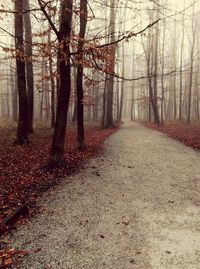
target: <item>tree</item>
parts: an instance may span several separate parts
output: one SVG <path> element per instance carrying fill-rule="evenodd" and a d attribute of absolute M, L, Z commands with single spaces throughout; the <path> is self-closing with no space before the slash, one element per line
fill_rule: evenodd
<path fill-rule="evenodd" d="M 51 127 L 54 128 L 55 124 L 55 95 L 56 89 L 55 80 L 53 74 L 53 58 L 51 54 L 49 57 L 49 68 L 51 84 Z M 50 36 L 50 32 L 49 34 L 49 43 L 51 39 Z"/>
<path fill-rule="evenodd" d="M 59 85 L 58 97 L 57 106 L 56 118 L 53 137 L 50 155 L 49 165 L 50 167 L 59 166 L 63 164 L 64 158 L 64 150 L 65 138 L 67 122 L 67 116 L 71 87 L 71 74 L 70 51 L 70 38 L 72 18 L 72 14 L 73 0 L 65 0 L 61 2 L 61 15 L 60 29 L 58 34 L 59 42 L 58 61 L 60 78 Z"/>
<path fill-rule="evenodd" d="M 197 25 L 197 19 L 194 13 L 194 0 L 193 3 L 193 8 L 192 25 L 192 45 L 190 53 L 190 69 L 189 84 L 188 101 L 188 105 L 187 120 L 187 124 L 189 124 L 191 120 L 191 110 L 192 94 L 193 78 L 194 60 L 194 55 L 196 39 Z"/>
<path fill-rule="evenodd" d="M 133 121 L 135 118 L 135 83 L 136 82 L 132 81 L 131 92 L 131 120 Z M 134 77 L 135 71 L 134 69 L 135 65 L 135 49 L 133 45 L 133 53 L 132 68 L 132 77 Z"/>
<path fill-rule="evenodd" d="M 54 128 L 55 124 L 55 100 L 56 88 L 54 76 L 53 67 L 53 55 L 52 57 L 53 52 L 51 48 L 50 47 L 51 53 L 50 53 L 48 58 L 49 66 L 50 79 L 51 87 L 51 128 Z M 51 30 L 49 30 L 48 37 L 48 43 L 51 44 Z"/>
<path fill-rule="evenodd" d="M 83 91 L 83 66 L 82 62 L 83 58 L 83 52 L 82 52 L 84 45 L 84 40 L 86 31 L 87 19 L 87 0 L 80 0 L 80 28 L 78 44 L 77 66 L 77 79 L 76 83 L 77 91 L 77 131 L 78 135 L 77 139 L 78 145 L 78 149 L 82 149 L 81 150 L 85 148 L 84 129 L 84 103 L 83 96 L 84 98 Z"/>
<path fill-rule="evenodd" d="M 41 0 L 38 0 L 41 9 L 44 14 L 49 22 L 58 39 L 58 68 L 60 78 L 59 81 L 59 87 L 57 95 L 58 100 L 57 101 L 56 117 L 54 130 L 52 143 L 49 160 L 48 167 L 51 168 L 63 165 L 64 157 L 64 149 L 67 120 L 68 109 L 70 96 L 71 86 L 71 74 L 70 51 L 70 40 L 72 21 L 73 4 L 73 0 L 67 0 L 61 1 L 60 6 L 60 27 L 59 32 L 47 12 Z"/>
<path fill-rule="evenodd" d="M 17 78 L 17 82 L 19 101 L 19 113 L 18 120 L 17 137 L 15 142 L 18 144 L 23 144 L 28 142 L 28 101 L 26 89 L 26 75 L 25 68 L 24 49 L 24 45 L 23 34 L 24 30 L 23 21 L 23 0 L 16 0 L 15 3 L 15 40 L 16 58 Z"/>
<path fill-rule="evenodd" d="M 121 91 L 120 101 L 119 110 L 119 116 L 118 120 L 121 121 L 122 117 L 124 101 L 124 79 L 123 79 L 125 75 L 125 43 L 123 40 L 122 47 L 122 74 Z M 123 15 L 124 18 L 126 18 L 126 14 L 128 2 L 127 0 L 125 2 L 125 7 Z M 125 33 L 126 29 L 126 20 L 123 24 L 123 30 Z M 122 23 L 121 24 L 122 26 Z"/>
<path fill-rule="evenodd" d="M 161 124 L 164 124 L 164 109 L 165 95 L 164 78 L 165 62 L 165 44 L 166 28 L 166 24 L 167 23 L 163 22 L 163 28 L 162 45 L 161 49 L 162 53 L 161 68 L 162 69 L 161 84 L 161 89 L 162 87 L 161 94 Z"/>
<path fill-rule="evenodd" d="M 111 59 L 109 65 L 109 73 L 107 77 L 107 101 L 105 127 L 108 128 L 113 127 L 114 123 L 113 122 L 113 94 L 114 84 L 115 64 L 116 44 L 112 44 L 110 48 L 111 52 Z M 110 43 L 116 42 L 115 41 L 115 0 L 110 0 L 110 36 L 111 34 Z"/>
<path fill-rule="evenodd" d="M 176 57 L 177 41 L 176 43 L 177 39 L 177 28 L 176 21 L 174 18 L 174 23 L 173 40 L 173 47 L 172 52 L 173 50 L 173 56 L 172 69 L 176 70 Z M 172 80 L 173 88 L 173 115 L 175 121 L 177 117 L 177 102 L 176 85 L 176 72 L 173 77 L 173 82 Z"/>
<path fill-rule="evenodd" d="M 153 95 L 153 102 L 154 118 L 154 123 L 158 125 L 160 125 L 160 121 L 158 107 L 158 55 L 159 37 L 159 27 L 157 24 L 156 28 L 155 39 L 153 44 L 154 52 L 154 75 L 153 86 L 154 90 Z M 157 7 L 157 19 L 159 16 L 159 7 Z M 158 3 L 159 5 L 159 0 Z"/>
<path fill-rule="evenodd" d="M 185 11 L 183 12 L 182 29 L 182 39 L 181 44 L 180 61 L 180 84 L 179 101 L 179 119 L 181 122 L 182 118 L 182 103 L 183 87 L 183 51 L 184 47 L 185 31 L 185 21 L 184 23 L 185 15 Z"/>
<path fill-rule="evenodd" d="M 29 133 L 33 133 L 33 123 L 34 103 L 34 85 L 33 70 L 32 51 L 32 30 L 30 14 L 29 10 L 30 10 L 29 0 L 25 0 L 23 1 L 24 7 L 24 11 L 25 11 L 24 15 L 24 19 L 25 39 L 25 55 L 26 73 L 27 87 L 28 107 L 28 131 Z"/>
<path fill-rule="evenodd" d="M 158 56 L 158 47 L 159 37 L 158 39 L 159 31 L 157 27 L 156 32 L 156 37 L 154 40 L 153 30 L 151 27 L 149 33 L 150 34 L 148 39 L 147 50 L 145 47 L 144 42 L 142 37 L 142 44 L 145 55 L 146 62 L 147 64 L 147 77 L 149 92 L 149 120 L 151 120 L 151 108 L 153 111 L 154 119 L 154 123 L 158 125 L 160 124 L 160 123 L 157 98 L 157 82 Z M 152 14 L 150 14 L 150 20 L 152 20 Z M 158 8 L 156 12 L 159 12 Z"/>

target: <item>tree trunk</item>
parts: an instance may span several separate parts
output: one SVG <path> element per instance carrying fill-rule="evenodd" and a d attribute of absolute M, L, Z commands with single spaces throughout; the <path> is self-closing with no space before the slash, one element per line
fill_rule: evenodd
<path fill-rule="evenodd" d="M 143 39 L 142 37 L 142 44 L 145 55 L 147 66 L 147 76 L 149 92 L 149 121 L 151 121 L 151 108 L 154 116 L 154 123 L 158 125 L 160 125 L 160 121 L 157 100 L 157 82 L 158 56 L 158 49 L 159 35 L 159 31 L 157 27 L 156 32 L 156 38 L 154 42 L 153 35 L 153 29 L 151 28 L 149 34 L 150 32 L 150 37 L 148 40 L 148 46 L 146 51 L 144 44 Z M 151 22 L 153 20 L 152 15 L 153 14 L 150 14 L 150 18 Z M 159 8 L 158 10 L 158 16 L 159 14 Z M 153 78 L 152 74 L 153 75 L 155 76 Z"/>
<path fill-rule="evenodd" d="M 182 34 L 181 48 L 180 57 L 180 84 L 179 101 L 179 119 L 181 122 L 182 118 L 182 102 L 183 86 L 183 76 L 182 72 L 183 68 L 183 55 L 184 43 L 185 35 L 185 31 L 184 27 L 185 27 L 184 21 L 185 17 L 185 10 L 183 13 L 183 17 Z"/>
<path fill-rule="evenodd" d="M 28 142 L 28 102 L 26 88 L 26 74 L 25 69 L 24 52 L 23 27 L 23 15 L 22 17 L 23 11 L 23 0 L 16 0 L 15 3 L 15 37 L 16 57 L 17 77 L 17 81 L 19 100 L 19 110 L 18 123 L 17 134 L 16 143 L 19 144 L 23 144 Z"/>
<path fill-rule="evenodd" d="M 108 76 L 106 73 L 106 77 L 104 85 L 103 93 L 102 98 L 103 102 L 102 107 L 102 118 L 101 125 L 103 129 L 105 126 L 106 110 L 106 97 L 107 93 L 106 95 L 107 89 L 107 76 Z"/>
<path fill-rule="evenodd" d="M 61 2 L 61 19 L 59 35 L 59 44 L 58 63 L 60 76 L 59 85 L 57 108 L 56 118 L 51 149 L 48 167 L 51 168 L 56 167 L 62 165 L 64 160 L 64 150 L 65 138 L 67 122 L 67 117 L 70 95 L 71 85 L 70 48 L 70 42 L 69 44 L 71 30 L 72 18 L 72 14 L 73 0 L 66 0 Z"/>
<path fill-rule="evenodd" d="M 157 24 L 156 29 L 155 47 L 155 51 L 154 60 L 155 60 L 154 65 L 154 87 L 153 100 L 154 100 L 152 105 L 154 110 L 154 123 L 158 125 L 160 125 L 159 113 L 158 108 L 158 93 L 157 95 L 158 89 L 157 90 L 158 79 L 157 75 L 158 71 L 158 52 L 159 34 L 159 29 Z M 158 9 L 158 17 L 159 15 L 159 7 Z"/>
<path fill-rule="evenodd" d="M 131 94 L 131 120 L 133 121 L 135 118 L 135 82 L 133 79 L 132 83 Z M 133 54 L 132 69 L 132 78 L 134 78 L 135 70 L 134 71 L 135 63 L 135 58 L 134 56 L 135 50 L 133 45 Z"/>
<path fill-rule="evenodd" d="M 200 63 L 200 57 L 198 54 L 197 65 L 196 81 L 196 116 L 199 121 L 200 118 L 200 114 L 199 99 L 199 79 Z M 199 33 L 198 31 L 197 44 L 197 49 L 199 52 L 200 46 L 199 37 Z"/>
<path fill-rule="evenodd" d="M 116 45 L 112 45 L 111 49 L 111 53 L 112 57 L 110 64 L 110 74 L 108 75 L 107 86 L 107 101 L 106 116 L 106 120 L 105 127 L 108 128 L 112 128 L 114 124 L 113 121 L 113 99 L 114 81 L 115 65 L 115 61 Z M 110 41 L 112 44 L 115 40 L 115 0 L 110 0 L 110 34 L 111 36 Z"/>
<path fill-rule="evenodd" d="M 123 110 L 124 102 L 124 79 L 122 79 L 121 86 L 121 94 L 120 98 L 119 115 L 119 119 L 117 120 L 121 121 L 122 119 Z M 123 42 L 122 45 L 122 78 L 124 78 L 125 74 L 125 42 Z M 125 0 L 124 8 L 124 12 L 123 17 L 126 18 L 128 2 L 129 1 Z M 126 30 L 126 19 L 125 22 L 123 24 L 123 32 L 127 31 Z"/>
<path fill-rule="evenodd" d="M 51 128 L 54 128 L 55 124 L 55 95 L 56 89 L 55 80 L 53 74 L 54 74 L 53 71 L 53 60 L 52 55 L 49 55 L 49 71 L 50 75 L 51 89 Z M 51 32 L 49 32 L 48 39 L 49 44 L 51 41 Z"/>
<path fill-rule="evenodd" d="M 73 73 L 74 87 L 74 107 L 73 112 L 72 121 L 74 124 L 77 120 L 77 92 L 76 94 L 77 90 L 76 82 L 77 80 L 77 69 L 74 65 L 73 69 Z"/>
<path fill-rule="evenodd" d="M 78 136 L 77 138 L 78 146 L 77 144 L 78 149 L 82 150 L 86 147 L 85 143 L 84 132 L 84 114 L 83 85 L 83 66 L 80 62 L 82 61 L 83 57 L 83 53 L 81 52 L 83 48 L 87 22 L 87 1 L 85 0 L 80 0 L 80 28 L 78 45 L 78 49 L 79 53 L 77 58 L 78 62 L 77 73 L 77 83 L 76 81 L 77 89 L 77 132 Z"/>
<path fill-rule="evenodd" d="M 196 34 L 197 24 L 196 19 L 194 13 L 194 7 L 193 5 L 193 10 L 192 27 L 192 46 L 190 56 L 191 65 L 190 68 L 189 88 L 188 97 L 188 107 L 187 120 L 187 124 L 189 124 L 191 120 L 191 112 L 192 94 L 192 90 L 193 78 L 194 60 L 194 54 L 196 38 Z M 194 5 L 194 2 L 193 3 Z"/>
<path fill-rule="evenodd" d="M 13 74 L 13 70 L 11 68 L 10 71 L 11 82 L 12 96 L 12 111 L 13 119 L 16 123 L 17 122 L 18 116 L 18 107 L 17 92 L 16 77 L 16 73 Z M 11 66 L 12 68 L 12 65 Z"/>
<path fill-rule="evenodd" d="M 34 84 L 33 71 L 32 52 L 32 29 L 31 25 L 30 12 L 26 12 L 24 15 L 24 19 L 25 39 L 25 48 L 26 62 L 25 60 L 26 68 L 27 90 L 28 102 L 28 131 L 29 133 L 33 133 L 33 123 L 34 103 Z M 30 0 L 24 0 L 23 2 L 25 11 L 30 10 L 29 1 Z"/>
<path fill-rule="evenodd" d="M 175 72 L 173 79 L 173 113 L 174 111 L 173 115 L 175 121 L 177 117 L 177 102 L 176 85 L 176 74 Z M 176 42 L 177 39 L 176 34 L 177 31 L 176 26 L 176 21 L 174 21 L 174 28 L 173 37 L 174 35 L 173 42 L 173 69 L 176 70 L 176 49 L 177 51 Z"/>
<path fill-rule="evenodd" d="M 122 79 L 121 84 L 121 94 L 120 98 L 119 113 L 119 119 L 117 120 L 121 121 L 122 119 L 123 108 L 124 102 L 124 79 Z M 122 47 L 123 45 L 122 50 L 122 78 L 124 78 L 125 70 L 125 55 L 124 48 L 125 44 L 123 42 Z"/>
<path fill-rule="evenodd" d="M 165 62 L 165 54 L 164 56 L 165 50 L 165 39 L 166 29 L 166 25 L 164 21 L 163 23 L 163 30 L 162 47 L 162 65 L 161 63 L 162 69 L 161 85 L 162 89 L 161 104 L 161 123 L 164 124 L 164 103 L 165 95 L 164 78 Z"/>

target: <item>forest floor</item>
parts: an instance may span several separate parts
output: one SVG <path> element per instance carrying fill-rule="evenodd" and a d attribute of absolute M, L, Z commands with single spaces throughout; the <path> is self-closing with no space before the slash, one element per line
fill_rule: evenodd
<path fill-rule="evenodd" d="M 24 146 L 12 145 L 15 138 L 15 128 L 9 127 L 11 128 L 0 128 L 0 224 L 2 219 L 11 214 L 12 211 L 21 204 L 25 204 L 31 207 L 33 206 L 38 196 L 50 187 L 58 183 L 60 179 L 71 173 L 85 159 L 96 154 L 99 150 L 106 137 L 113 133 L 116 129 L 105 130 L 95 127 L 86 127 L 86 139 L 87 149 L 83 151 L 78 151 L 76 148 L 76 131 L 74 127 L 68 129 L 66 140 L 67 141 L 66 145 L 65 166 L 60 169 L 49 172 L 45 169 L 45 165 L 47 164 L 49 155 L 52 137 L 52 130 L 45 128 L 36 129 L 34 134 L 30 136 L 30 144 Z"/>
<path fill-rule="evenodd" d="M 196 150 L 200 150 L 200 126 L 199 122 L 193 122 L 190 124 L 188 124 L 180 122 L 173 122 L 165 123 L 165 125 L 158 126 L 152 123 L 149 123 L 145 122 L 144 125 L 145 126 L 163 133 L 181 142 L 187 146 L 188 146 Z"/>
<path fill-rule="evenodd" d="M 103 154 L 91 159 L 85 163 L 80 172 L 72 174 L 53 188 L 43 194 L 37 203 L 42 210 L 30 220 L 30 224 L 19 227 L 17 232 L 4 238 L 4 242 L 10 242 L 10 248 L 27 250 L 28 254 L 19 268 L 28 269 L 128 269 L 136 268 L 145 269 L 200 269 L 200 173 L 200 153 L 158 132 L 145 127 L 138 123 L 126 122 L 121 129 L 106 140 Z"/>

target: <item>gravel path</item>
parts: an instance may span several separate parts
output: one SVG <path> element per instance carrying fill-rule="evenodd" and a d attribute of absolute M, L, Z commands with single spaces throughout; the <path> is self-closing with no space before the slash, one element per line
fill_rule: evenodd
<path fill-rule="evenodd" d="M 200 169 L 200 154 L 169 138 L 159 133 L 146 128 L 138 124 L 129 122 L 124 124 L 121 130 L 113 135 L 106 141 L 104 154 L 88 161 L 80 172 L 69 177 L 58 186 L 46 193 L 38 202 L 43 210 L 31 221 L 31 225 L 22 227 L 14 235 L 14 246 L 19 248 L 26 249 L 32 252 L 25 259 L 21 268 L 26 269 L 129 269 L 137 268 L 144 269 L 200 269 Z"/>

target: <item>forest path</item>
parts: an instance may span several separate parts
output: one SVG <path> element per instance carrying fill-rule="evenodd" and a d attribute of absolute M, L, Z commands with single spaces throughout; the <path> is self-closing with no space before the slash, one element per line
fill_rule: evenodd
<path fill-rule="evenodd" d="M 44 210 L 31 220 L 31 225 L 20 228 L 18 232 L 14 234 L 14 245 L 19 248 L 27 249 L 31 252 L 24 261 L 22 269 L 130 269 L 134 268 L 147 269 L 196 269 L 200 268 L 200 154 L 169 138 L 155 131 L 148 129 L 137 123 L 126 122 L 121 129 L 113 135 L 106 141 L 104 153 L 99 156 L 88 161 L 80 172 L 69 177 L 49 192 L 45 193 L 38 203 Z"/>

